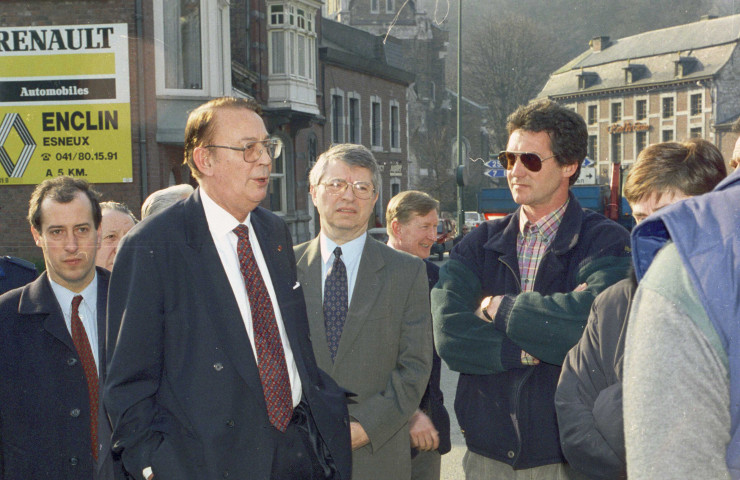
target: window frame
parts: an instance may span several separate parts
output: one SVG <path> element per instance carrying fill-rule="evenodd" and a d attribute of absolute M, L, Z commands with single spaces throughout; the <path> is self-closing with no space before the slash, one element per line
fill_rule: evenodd
<path fill-rule="evenodd" d="M 589 104 L 586 106 L 587 110 L 587 125 L 591 126 L 599 124 L 599 113 L 598 104 Z M 593 111 L 593 117 L 591 116 Z"/>
<path fill-rule="evenodd" d="M 661 96 L 661 119 L 666 120 L 675 118 L 676 114 L 676 103 L 674 95 Z M 667 106 L 671 107 L 670 108 L 670 112 L 667 112 Z M 667 113 L 671 113 L 668 116 Z"/>
<path fill-rule="evenodd" d="M 401 144 L 401 111 L 399 102 L 395 100 L 391 100 L 389 103 L 389 121 L 388 125 L 389 129 L 389 140 L 390 150 L 393 152 L 401 152 L 402 149 Z M 396 113 L 394 118 L 394 108 Z M 394 145 L 394 136 L 396 141 Z"/>
<path fill-rule="evenodd" d="M 704 109 L 703 92 L 697 93 L 689 93 L 689 112 L 690 116 L 698 116 L 702 114 Z M 695 107 L 694 103 L 694 99 L 698 99 L 698 111 Z"/>
<path fill-rule="evenodd" d="M 347 140 L 349 143 L 360 144 L 362 143 L 362 117 L 361 96 L 356 92 L 349 92 L 347 95 Z M 353 112 L 353 104 L 356 108 L 357 111 Z"/>
<path fill-rule="evenodd" d="M 159 73 L 155 77 L 155 86 L 157 97 L 185 97 L 222 96 L 231 91 L 231 63 L 222 60 L 231 57 L 230 30 L 229 16 L 230 12 L 230 3 L 224 0 L 219 0 L 215 2 L 207 0 L 199 0 L 200 18 L 200 57 L 201 85 L 197 88 L 173 88 L 167 86 L 165 72 L 172 69 L 168 67 L 164 47 L 168 42 L 165 38 L 165 9 L 164 0 L 153 0 L 154 53 L 155 59 L 155 71 Z"/>
<path fill-rule="evenodd" d="M 644 98 L 636 98 L 635 101 L 635 121 L 640 121 L 647 120 L 649 113 L 649 103 L 648 99 Z M 640 117 L 640 104 L 644 105 L 644 115 Z"/>
<path fill-rule="evenodd" d="M 287 165 L 285 159 L 286 155 L 286 151 L 284 148 L 280 156 L 272 161 L 272 168 L 270 172 L 269 181 L 268 195 L 270 206 L 270 211 L 279 215 L 287 215 Z M 280 193 L 279 198 L 281 209 L 275 209 L 272 204 L 273 194 L 273 185 L 277 183 L 280 187 Z"/>
<path fill-rule="evenodd" d="M 333 88 L 330 91 L 330 106 L 331 110 L 330 114 L 331 136 L 331 144 L 343 143 L 346 137 L 345 130 L 346 117 L 344 113 L 344 93 L 341 89 Z M 335 102 L 339 100 L 339 115 L 337 118 L 337 105 Z"/>
<path fill-rule="evenodd" d="M 374 95 L 370 97 L 370 138 L 371 150 L 376 151 L 383 151 L 383 134 L 382 136 L 383 127 L 382 102 L 379 96 Z M 378 116 L 377 120 L 375 117 L 375 107 L 377 104 Z M 375 141 L 377 136 L 377 142 Z"/>
<path fill-rule="evenodd" d="M 610 120 L 612 124 L 618 123 L 623 120 L 624 114 L 623 103 L 620 101 L 616 102 L 612 102 L 610 105 Z M 618 118 L 615 114 L 618 108 Z"/>

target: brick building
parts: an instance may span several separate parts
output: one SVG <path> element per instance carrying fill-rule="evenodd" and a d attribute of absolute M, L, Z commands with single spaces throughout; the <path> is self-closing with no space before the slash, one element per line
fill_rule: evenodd
<path fill-rule="evenodd" d="M 414 80 L 414 75 L 404 69 L 403 51 L 397 40 L 391 37 L 384 42 L 382 37 L 324 18 L 322 25 L 322 32 L 320 52 L 320 70 L 326 120 L 322 141 L 324 145 L 347 142 L 363 144 L 371 149 L 381 168 L 382 180 L 375 212 L 377 219 L 382 223 L 387 204 L 391 197 L 408 187 L 408 110 L 406 97 L 408 87 Z"/>
<path fill-rule="evenodd" d="M 589 158 L 595 161 L 598 183 L 606 183 L 610 162 L 620 162 L 628 166 L 647 145 L 667 141 L 681 141 L 696 136 L 712 141 L 729 160 L 737 134 L 731 132 L 731 126 L 740 116 L 740 14 L 721 18 L 706 17 L 697 22 L 648 32 L 612 41 L 607 37 L 597 37 L 591 40 L 589 49 L 552 74 L 539 96 L 553 99 L 576 110 L 587 122 L 589 133 Z"/>

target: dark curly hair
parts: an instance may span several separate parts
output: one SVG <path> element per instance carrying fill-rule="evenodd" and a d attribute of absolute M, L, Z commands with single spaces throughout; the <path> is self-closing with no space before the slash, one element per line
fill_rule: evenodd
<path fill-rule="evenodd" d="M 532 132 L 547 132 L 550 138 L 552 151 L 560 165 L 578 164 L 578 168 L 569 180 L 569 184 L 573 185 L 579 177 L 581 165 L 587 153 L 588 133 L 586 124 L 582 117 L 574 111 L 564 107 L 549 99 L 544 99 L 521 106 L 507 118 L 507 130 L 509 135 L 519 129 Z"/>

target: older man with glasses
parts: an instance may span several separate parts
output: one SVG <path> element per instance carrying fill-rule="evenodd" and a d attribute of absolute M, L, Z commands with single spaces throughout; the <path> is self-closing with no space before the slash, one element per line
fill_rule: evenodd
<path fill-rule="evenodd" d="M 418 408 L 429 379 L 432 363 L 432 345 L 428 282 L 424 263 L 421 259 L 392 249 L 367 235 L 368 222 L 378 197 L 377 190 L 381 179 L 378 165 L 371 152 L 362 145 L 339 144 L 320 155 L 309 176 L 312 199 L 320 215 L 321 229 L 318 238 L 295 247 L 299 278 L 305 295 L 313 348 L 319 367 L 328 372 L 340 386 L 355 394 L 349 406 L 352 447 L 352 480 L 408 480 L 411 476 L 409 421 Z"/>
<path fill-rule="evenodd" d="M 587 129 L 584 120 L 576 113 L 547 99 L 521 107 L 508 117 L 509 141 L 499 158 L 507 170 L 507 180 L 518 209 L 506 217 L 484 223 L 463 238 L 450 254 L 450 260 L 440 269 L 440 280 L 431 294 L 437 352 L 453 370 L 461 372 L 454 407 L 468 447 L 463 463 L 467 479 L 579 478 L 567 465 L 560 449 L 554 402 L 555 391 L 564 357 L 581 335 L 596 294 L 626 276 L 629 266 L 629 234 L 624 228 L 596 213 L 582 208 L 570 190 L 578 177 L 587 147 Z"/>

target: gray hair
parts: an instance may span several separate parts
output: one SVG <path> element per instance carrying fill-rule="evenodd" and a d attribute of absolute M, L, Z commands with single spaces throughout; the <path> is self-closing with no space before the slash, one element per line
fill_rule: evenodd
<path fill-rule="evenodd" d="M 134 224 L 138 223 L 138 220 L 130 209 L 123 203 L 112 201 L 100 202 L 101 213 L 107 210 L 116 211 L 124 214 L 128 216 L 133 220 Z"/>
<path fill-rule="evenodd" d="M 361 167 L 370 170 L 372 177 L 373 186 L 377 191 L 381 183 L 381 174 L 377 162 L 372 153 L 368 148 L 362 145 L 356 144 L 342 143 L 344 144 L 335 144 L 319 156 L 316 163 L 311 170 L 309 176 L 309 181 L 312 186 L 318 185 L 322 179 L 326 171 L 329 162 L 335 160 L 341 161 L 351 167 Z"/>
<path fill-rule="evenodd" d="M 180 200 L 186 198 L 193 193 L 194 189 L 190 184 L 179 184 L 156 191 L 149 195 L 142 205 L 141 210 L 142 219 L 159 212 L 165 209 Z"/>

